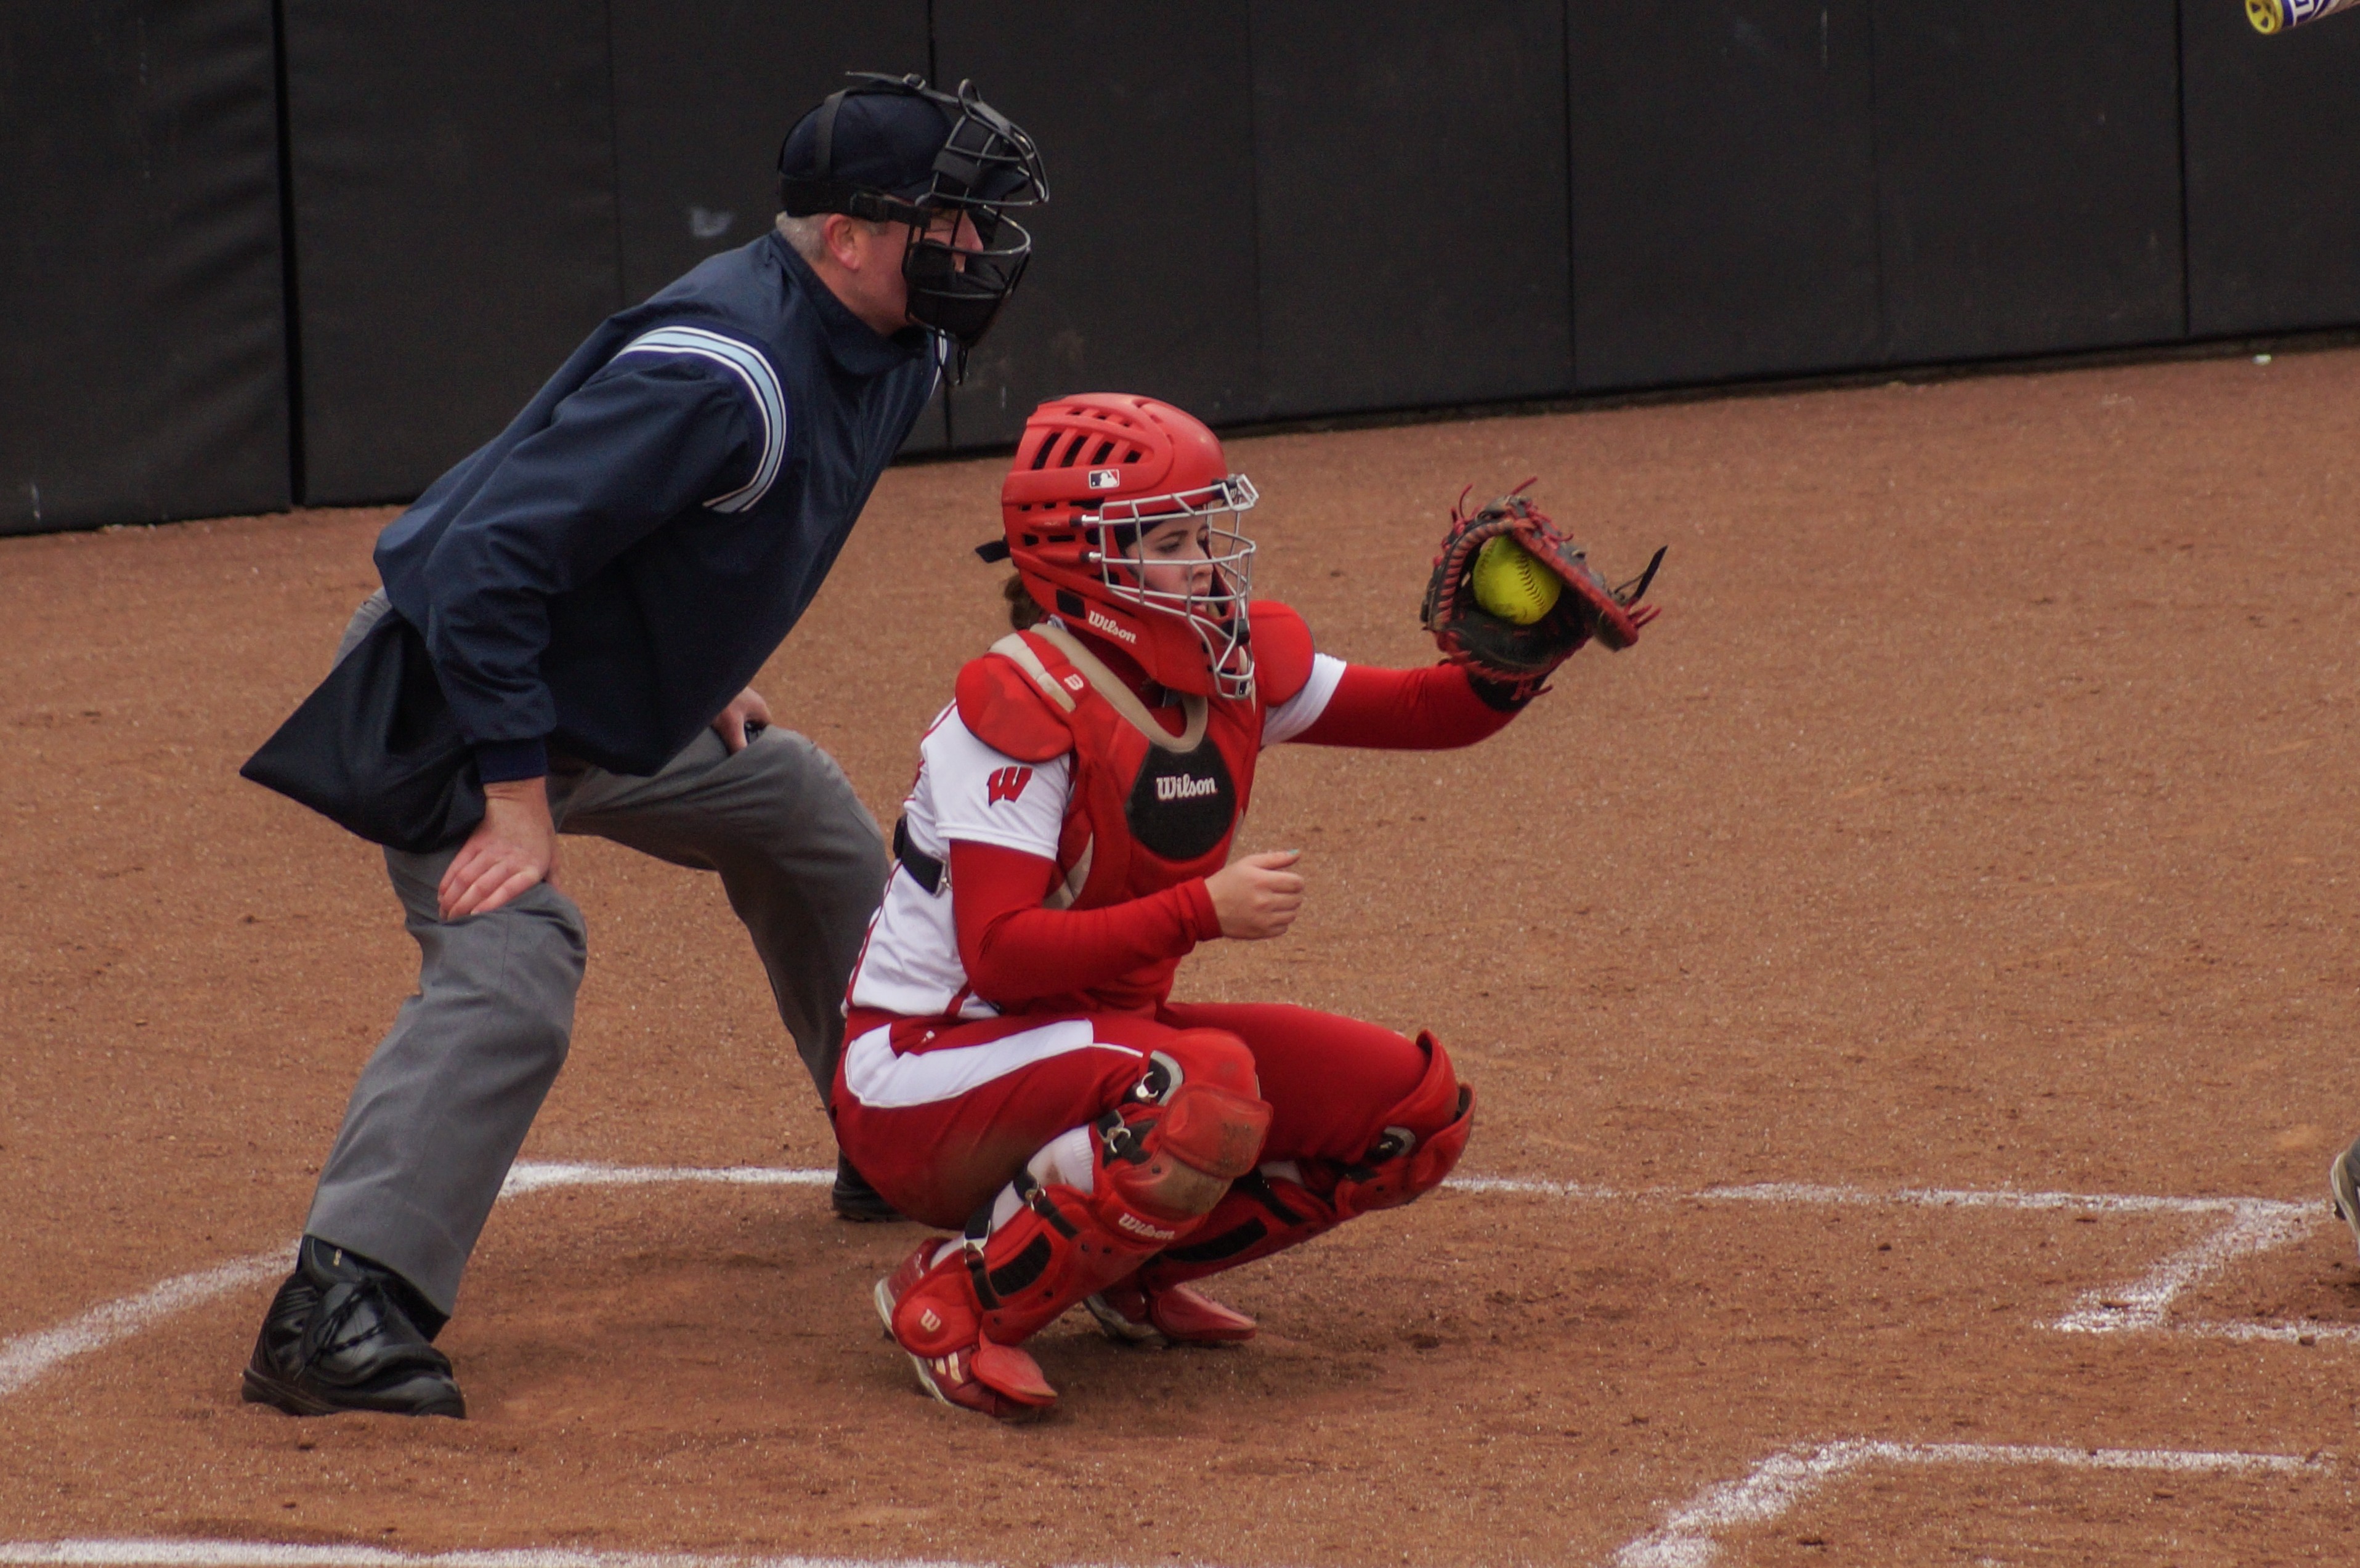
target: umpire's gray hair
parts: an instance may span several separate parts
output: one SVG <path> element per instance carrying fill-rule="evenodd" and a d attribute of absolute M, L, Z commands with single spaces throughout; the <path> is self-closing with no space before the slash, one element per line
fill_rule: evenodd
<path fill-rule="evenodd" d="M 808 262 L 816 265 L 825 253 L 825 224 L 827 214 L 820 213 L 794 217 L 781 212 L 775 220 L 776 229 L 795 252 Z M 889 225 L 880 222 L 856 218 L 852 222 L 862 223 L 871 234 L 881 234 Z"/>

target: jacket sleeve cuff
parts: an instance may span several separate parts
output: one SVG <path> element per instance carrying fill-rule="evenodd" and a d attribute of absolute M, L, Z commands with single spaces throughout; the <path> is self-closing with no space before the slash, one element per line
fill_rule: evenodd
<path fill-rule="evenodd" d="M 480 779 L 486 784 L 541 778 L 549 771 L 546 741 L 538 738 L 530 740 L 478 744 L 474 749 Z"/>
<path fill-rule="evenodd" d="M 1218 918 L 1206 881 L 1196 877 L 1180 887 L 1186 899 L 1190 922 L 1196 941 L 1200 942 L 1219 938 L 1222 934 Z"/>

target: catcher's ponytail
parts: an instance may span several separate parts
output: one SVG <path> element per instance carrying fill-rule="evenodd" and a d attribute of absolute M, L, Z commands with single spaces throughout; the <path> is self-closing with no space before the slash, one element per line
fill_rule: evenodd
<path fill-rule="evenodd" d="M 1021 576 L 1011 575 L 1003 584 L 1003 594 L 1008 605 L 1009 619 L 1012 629 L 1019 631 L 1028 630 L 1038 625 L 1046 618 L 1046 614 L 1031 595 Z"/>

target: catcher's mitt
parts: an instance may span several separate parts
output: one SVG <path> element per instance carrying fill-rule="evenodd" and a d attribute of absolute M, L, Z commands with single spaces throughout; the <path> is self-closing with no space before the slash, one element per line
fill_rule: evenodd
<path fill-rule="evenodd" d="M 1630 647 L 1657 608 L 1639 604 L 1665 554 L 1660 548 L 1639 576 L 1612 588 L 1588 564 L 1584 552 L 1536 509 L 1520 487 L 1470 515 L 1463 511 L 1464 493 L 1453 508 L 1450 528 L 1437 554 L 1421 608 L 1421 618 L 1450 661 L 1467 666 L 1471 675 L 1519 703 L 1540 692 L 1549 672 L 1592 637 L 1614 650 Z M 1553 607 L 1531 624 L 1520 625 L 1491 614 L 1478 604 L 1474 588 L 1476 557 L 1488 540 L 1509 535 L 1564 584 Z"/>

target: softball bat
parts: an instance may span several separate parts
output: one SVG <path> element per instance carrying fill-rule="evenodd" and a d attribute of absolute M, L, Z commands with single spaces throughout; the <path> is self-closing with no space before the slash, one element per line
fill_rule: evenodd
<path fill-rule="evenodd" d="M 2300 26 L 2360 4 L 2360 0 L 2245 0 L 2245 11 L 2249 20 L 2257 32 L 2267 35 Z"/>

